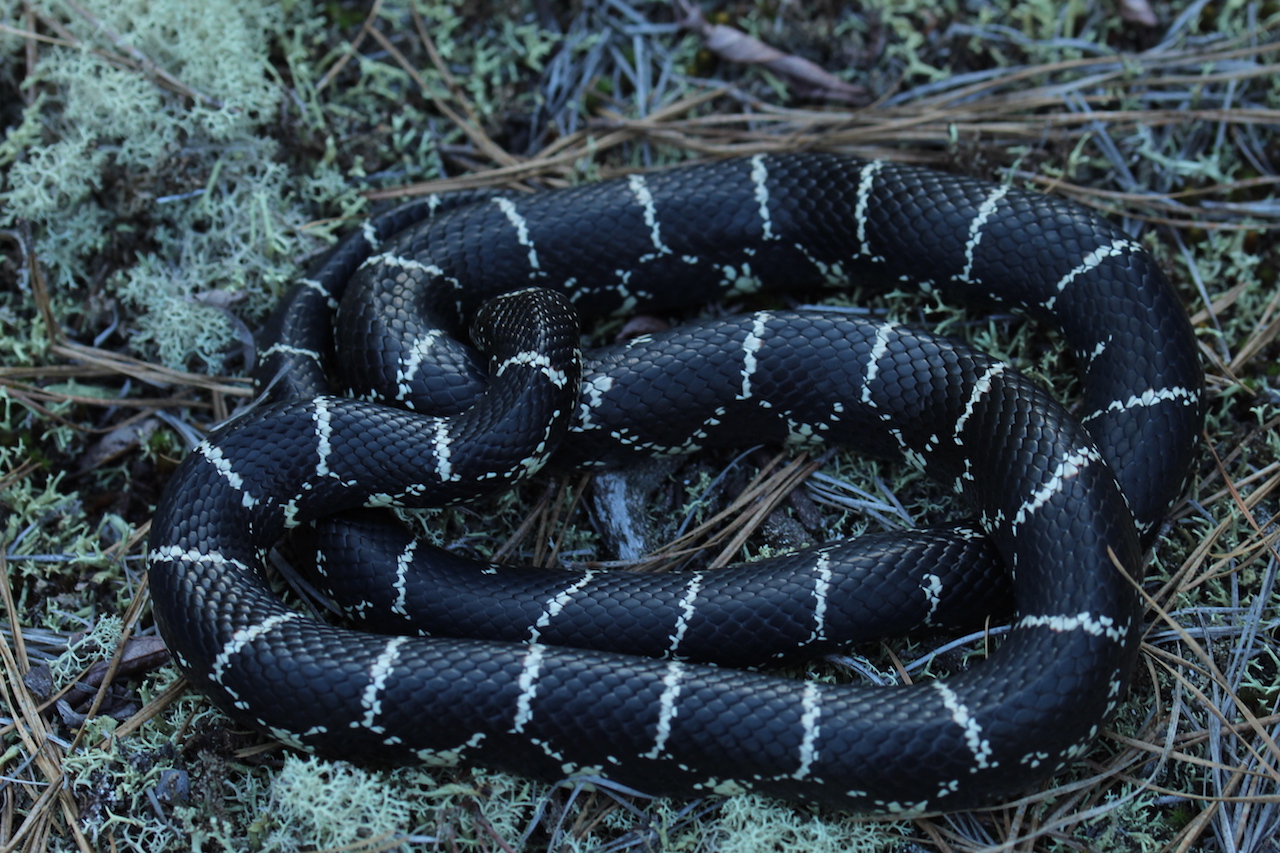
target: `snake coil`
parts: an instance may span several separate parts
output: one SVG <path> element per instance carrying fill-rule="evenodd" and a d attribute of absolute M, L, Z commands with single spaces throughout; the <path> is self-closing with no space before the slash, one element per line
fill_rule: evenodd
<path fill-rule="evenodd" d="M 364 762 L 473 763 L 551 779 L 595 775 L 650 793 L 682 795 L 752 791 L 872 812 L 947 811 L 979 804 L 1041 780 L 1079 756 L 1121 697 L 1138 650 L 1142 554 L 1190 467 L 1201 417 L 1201 375 L 1188 319 L 1153 260 L 1115 226 L 1052 197 L 892 163 L 810 153 L 748 157 L 518 197 L 483 194 L 413 202 L 369 222 L 288 295 L 269 323 L 260 373 L 274 400 L 214 431 L 177 469 L 153 519 L 148 565 L 157 623 L 182 672 L 228 714 L 299 748 Z M 356 580 L 349 614 L 392 636 L 321 623 L 281 604 L 265 581 L 265 554 L 285 531 L 346 510 L 391 505 L 441 505 L 502 489 L 548 462 L 582 467 L 746 442 L 845 442 L 917 465 L 954 486 L 979 515 L 979 527 L 873 538 L 874 558 L 839 542 L 802 552 L 779 565 L 658 577 L 464 567 L 446 554 L 415 564 L 429 549 L 362 518 L 325 530 L 321 572 L 385 552 L 391 581 L 381 593 Z M 1003 363 L 923 332 L 824 312 L 772 311 L 702 321 L 579 357 L 576 318 L 663 309 L 770 288 L 850 283 L 927 286 L 962 304 L 1003 304 L 1057 327 L 1080 368 L 1080 420 Z M 792 652 L 745 650 L 733 662 L 762 664 L 848 641 L 840 622 L 863 617 L 852 588 L 871 577 L 870 600 L 945 624 L 955 576 L 995 554 L 1014 576 L 1013 628 L 989 659 L 954 677 L 889 689 L 801 681 L 697 663 L 711 639 L 755 636 L 765 622 L 780 623 Z M 617 624 L 628 628 L 604 650 L 565 648 Z M 397 627 L 416 603 L 452 627 Z M 440 575 L 471 574 L 480 592 L 435 585 Z M 351 397 L 330 396 L 324 365 L 331 359 Z M 746 601 L 771 600 L 780 616 L 745 615 Z M 496 640 L 444 636 L 497 625 Z M 366 618 L 377 597 L 387 599 L 389 616 Z"/>

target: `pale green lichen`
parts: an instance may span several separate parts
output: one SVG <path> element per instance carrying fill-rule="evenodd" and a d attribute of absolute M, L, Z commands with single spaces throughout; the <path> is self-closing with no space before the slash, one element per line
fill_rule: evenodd
<path fill-rule="evenodd" d="M 5 219 L 23 218 L 41 222 L 49 220 L 72 207 L 86 203 L 92 193 L 101 188 L 102 172 L 108 160 L 106 152 L 97 147 L 97 141 L 85 132 L 77 130 L 66 137 L 48 145 L 31 149 L 25 159 L 12 166 L 5 184 L 11 187 L 3 196 L 10 213 Z"/>
<path fill-rule="evenodd" d="M 547 787 L 508 774 L 474 771 L 468 784 L 442 780 L 421 768 L 375 771 L 310 756 L 288 755 L 272 778 L 259 814 L 248 827 L 244 843 L 234 849 L 288 852 L 316 849 L 383 850 L 417 850 L 439 842 L 482 848 L 491 838 L 516 839 L 527 829 L 535 803 Z"/>
<path fill-rule="evenodd" d="M 123 621 L 119 616 L 105 615 L 97 618 L 91 629 L 77 640 L 69 644 L 65 651 L 49 665 L 55 687 L 60 688 L 71 678 L 77 675 L 96 660 L 103 658 L 109 659 L 122 637 Z"/>
<path fill-rule="evenodd" d="M 713 833 L 713 848 L 721 853 L 753 853 L 765 850 L 777 853 L 871 853 L 890 849 L 900 844 L 908 823 L 867 823 L 823 819 L 790 806 L 756 796 L 745 795 L 725 800 Z"/>
<path fill-rule="evenodd" d="M 101 716 L 85 727 L 80 748 L 63 756 L 62 769 L 79 805 L 81 830 L 97 848 L 148 853 L 164 850 L 248 850 L 241 827 L 256 814 L 265 793 L 264 771 L 238 766 L 234 791 L 217 791 L 223 802 L 188 805 L 187 800 L 196 798 L 200 780 L 175 767 L 178 753 L 172 741 L 179 727 L 201 726 L 212 713 L 196 695 L 188 693 L 166 708 L 165 713 L 126 738 L 115 739 L 116 721 Z M 171 667 L 138 688 L 138 700 L 147 702 L 169 687 L 178 674 Z M 202 846 L 209 838 L 216 838 L 214 845 Z"/>
<path fill-rule="evenodd" d="M 362 205 L 350 181 L 363 175 L 363 157 L 353 156 L 350 175 L 338 170 L 331 132 L 356 112 L 347 103 L 386 110 L 390 132 L 382 134 L 386 149 L 399 159 L 401 179 L 416 179 L 434 174 L 440 165 L 436 148 L 442 136 L 457 137 L 457 128 L 440 129 L 414 104 L 417 83 L 394 63 L 357 58 L 361 80 L 343 89 L 317 90 L 323 68 L 316 65 L 313 44 L 324 36 L 326 19 L 307 1 L 278 6 L 228 0 L 206 3 L 82 3 L 88 14 L 52 1 L 42 11 L 59 20 L 80 43 L 44 51 L 25 85 L 40 92 L 0 143 L 0 162 L 12 162 L 0 183 L 0 226 L 26 219 L 35 226 L 42 264 L 54 288 L 62 292 L 111 272 L 107 284 L 136 315 L 129 343 L 169 365 L 222 371 L 226 351 L 236 343 L 237 326 L 218 311 L 192 301 L 209 290 L 244 297 L 237 310 L 256 319 L 297 272 L 297 260 L 321 247 Z M 482 38 L 458 30 L 461 18 L 450 3 L 425 3 L 420 8 L 446 62 L 470 69 L 459 77 L 481 116 L 509 108 L 518 80 L 538 70 L 555 49 L 559 36 L 527 21 L 506 20 Z M 299 121 L 324 140 L 326 154 L 318 162 L 288 162 L 277 141 L 290 128 L 282 126 L 282 99 L 291 92 L 303 109 L 283 122 Z M 446 81 L 434 67 L 418 69 L 432 92 L 447 93 Z M 388 3 L 382 11 L 387 26 L 403 26 L 406 8 Z M 124 53 L 142 69 L 116 67 L 99 53 Z M 279 80 L 272 53 L 283 56 L 291 73 L 288 89 Z M 6 6 L 3 18 L 13 29 L 23 29 L 17 5 Z M 132 257 L 118 257 L 116 247 L 125 247 Z"/>
<path fill-rule="evenodd" d="M 280 161 L 278 143 L 264 132 L 276 119 L 282 93 L 270 64 L 271 37 L 286 21 L 279 7 L 235 0 L 207 3 L 84 3 L 102 26 L 55 2 L 46 11 L 61 18 L 83 47 L 55 47 L 45 51 L 27 83 L 42 90 L 7 136 L 0 154 L 14 161 L 0 185 L 0 225 L 26 220 L 35 225 L 40 259 L 56 292 L 67 290 L 101 275 L 104 252 L 116 243 L 137 246 L 135 264 L 120 264 L 110 282 L 122 300 L 140 313 L 134 344 L 171 365 L 221 369 L 223 351 L 235 340 L 235 326 L 216 310 L 191 302 L 195 294 L 215 290 L 247 296 L 247 309 L 259 311 L 296 270 L 295 257 L 315 248 L 327 230 L 305 231 L 315 205 L 334 203 L 351 209 L 354 195 L 332 168 L 320 165 L 300 174 Z M 116 67 L 88 48 L 99 46 L 108 51 L 137 52 L 187 89 L 184 95 L 167 90 L 152 75 Z"/>
<path fill-rule="evenodd" d="M 286 853 L 313 848 L 359 848 L 370 842 L 390 842 L 386 849 L 408 849 L 394 842 L 398 836 L 403 837 L 413 812 L 408 801 L 392 791 L 382 773 L 364 770 L 345 763 L 325 762 L 316 757 L 286 756 L 280 771 L 272 779 L 266 810 L 250 830 L 262 850 Z"/>
<path fill-rule="evenodd" d="M 84 509 L 77 494 L 65 489 L 66 472 L 59 472 L 47 478 L 9 477 L 0 491 L 0 542 L 4 543 L 10 571 L 14 578 L 25 577 L 37 579 L 69 569 L 75 574 L 99 582 L 118 570 L 118 565 L 105 551 L 129 527 L 115 515 L 105 514 L 95 526 L 85 518 Z M 16 470 L 29 459 L 21 408 L 0 388 L 0 428 L 16 446 L 0 446 L 0 479 Z M 53 600 L 48 599 L 45 627 L 80 629 L 92 618 L 91 610 L 79 608 L 66 612 L 55 610 Z M 14 583 L 18 606 L 27 609 L 30 585 Z"/>

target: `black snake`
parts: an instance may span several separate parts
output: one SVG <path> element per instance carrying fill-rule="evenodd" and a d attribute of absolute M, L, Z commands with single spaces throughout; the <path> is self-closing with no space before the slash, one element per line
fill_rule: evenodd
<path fill-rule="evenodd" d="M 213 432 L 174 474 L 152 522 L 149 562 L 155 618 L 183 673 L 227 713 L 289 744 L 366 763 L 463 762 L 555 779 L 602 777 L 648 793 L 690 795 L 754 791 L 869 811 L 914 812 L 959 809 L 1025 788 L 1079 756 L 1119 700 L 1137 652 L 1142 552 L 1188 471 L 1201 422 L 1201 375 L 1187 317 L 1158 268 L 1137 243 L 1109 223 L 1052 197 L 887 162 L 820 154 L 764 155 L 665 171 L 523 197 L 485 194 L 414 202 L 375 219 L 301 281 L 270 321 L 261 376 L 273 400 Z M 871 453 L 903 457 L 954 486 L 979 514 L 985 537 L 963 528 L 874 541 L 879 567 L 838 543 L 802 552 L 779 569 L 780 592 L 759 568 L 637 579 L 604 571 L 572 574 L 459 566 L 437 556 L 425 583 L 409 564 L 425 549 L 362 518 L 323 534 L 322 572 L 381 550 L 392 563 L 390 593 L 366 591 L 347 611 L 361 619 L 379 594 L 392 615 L 367 619 L 376 631 L 396 628 L 413 599 L 464 626 L 430 638 L 361 633 L 286 608 L 271 592 L 263 571 L 268 549 L 288 530 L 335 511 L 395 504 L 440 505 L 503 488 L 547 463 L 578 466 L 771 440 L 795 445 L 852 440 Z M 848 640 L 839 628 L 862 575 L 875 576 L 872 599 L 892 608 L 944 609 L 954 569 L 944 563 L 999 554 L 1014 576 L 1013 630 L 983 663 L 955 676 L 891 690 L 798 680 L 693 663 L 706 639 L 781 622 L 796 650 Z M 766 311 L 700 322 L 594 352 L 581 364 L 574 311 L 590 317 L 847 282 L 899 286 L 907 281 L 973 305 L 1000 303 L 1057 326 L 1080 368 L 1080 421 L 1038 387 L 991 358 L 896 324 L 826 313 Z M 559 647 L 615 625 L 647 635 L 604 640 L 614 652 Z M 472 574 L 481 592 L 437 591 L 431 573 Z M 497 641 L 438 636 L 518 618 Z M 331 348 L 349 397 L 327 396 L 324 363 Z M 750 617 L 739 600 L 778 599 L 780 616 Z M 740 664 L 795 656 L 745 651 Z"/>

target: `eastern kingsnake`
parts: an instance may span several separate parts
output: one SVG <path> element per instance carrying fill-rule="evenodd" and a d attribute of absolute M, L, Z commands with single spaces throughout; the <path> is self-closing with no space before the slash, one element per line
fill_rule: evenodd
<path fill-rule="evenodd" d="M 1153 260 L 1120 230 L 1068 203 L 1016 189 L 889 163 L 814 153 L 734 159 L 525 196 L 487 195 L 415 202 L 375 219 L 293 290 L 271 321 L 262 372 L 276 401 L 222 426 L 185 459 L 163 495 L 152 526 L 149 562 L 156 620 L 182 671 L 225 712 L 292 745 L 361 762 L 473 763 L 546 778 L 598 775 L 645 792 L 680 795 L 748 790 L 876 812 L 955 810 L 1030 786 L 1078 756 L 1119 700 L 1138 649 L 1142 552 L 1189 468 L 1201 418 L 1201 375 L 1188 320 Z M 990 543 L 971 533 L 930 531 L 877 544 L 884 564 L 877 597 L 939 603 L 945 570 L 927 562 L 994 547 L 1014 573 L 1016 623 L 989 660 L 951 678 L 891 689 L 817 683 L 685 662 L 687 636 L 717 633 L 735 598 L 772 596 L 755 568 L 726 585 L 711 571 L 652 581 L 668 591 L 661 623 L 638 613 L 653 595 L 642 581 L 600 573 L 512 574 L 534 597 L 510 642 L 374 635 L 328 625 L 285 607 L 264 578 L 266 553 L 286 530 L 340 510 L 397 503 L 437 505 L 497 490 L 539 468 L 560 445 L 556 463 L 579 465 L 764 440 L 798 443 L 854 440 L 869 452 L 904 457 L 954 485 L 978 512 Z M 988 357 L 901 326 L 814 312 L 763 312 L 698 323 L 592 353 L 578 385 L 574 314 L 557 289 L 585 316 L 650 311 L 771 288 L 848 282 L 918 283 L 964 303 L 1000 303 L 1057 325 L 1080 367 L 1083 427 L 1033 384 Z M 842 565 L 826 545 L 793 558 L 785 581 L 796 647 L 821 648 L 836 632 L 836 588 L 868 569 Z M 415 592 L 405 565 L 417 546 L 394 539 L 390 631 L 410 597 L 473 622 L 493 621 L 495 585 L 478 594 Z M 572 618 L 607 627 L 620 618 L 651 632 L 666 661 L 548 645 L 587 632 L 559 627 Z M 383 530 L 360 519 L 328 536 L 323 568 L 376 551 Z M 323 396 L 332 310 L 341 381 L 360 399 Z M 487 349 L 487 362 L 459 342 L 479 311 L 472 338 Z M 360 616 L 374 592 L 348 608 Z"/>

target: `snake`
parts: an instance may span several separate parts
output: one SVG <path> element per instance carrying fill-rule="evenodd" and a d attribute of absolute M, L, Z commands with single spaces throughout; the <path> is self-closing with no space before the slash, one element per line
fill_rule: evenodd
<path fill-rule="evenodd" d="M 702 162 L 532 193 L 475 191 L 416 199 L 370 219 L 293 286 L 265 325 L 257 374 L 261 401 L 213 431 L 181 462 L 162 493 L 151 527 L 147 565 L 155 620 L 179 670 L 229 716 L 292 747 L 367 765 L 479 766 L 557 782 L 605 785 L 658 796 L 757 794 L 859 812 L 919 814 L 978 807 L 1039 785 L 1083 755 L 1124 696 L 1143 632 L 1139 592 L 1146 553 L 1191 467 L 1203 417 L 1202 378 L 1190 320 L 1157 262 L 1126 230 L 1071 202 L 1022 188 L 885 160 L 803 150 Z M 478 565 L 417 541 L 380 518 L 388 506 L 445 506 L 501 492 L 544 468 L 588 469 L 747 443 L 806 448 L 838 442 L 915 467 L 951 487 L 975 515 L 972 523 L 825 543 L 764 564 L 653 575 Z M 852 643 L 877 608 L 924 614 L 886 625 L 949 625 L 977 607 L 985 592 L 951 592 L 980 563 L 1010 589 L 1010 628 L 982 661 L 947 676 L 887 687 L 781 674 L 777 666 Z M 794 306 L 799 294 L 847 287 L 917 288 L 975 310 L 1009 309 L 1056 329 L 1077 368 L 1078 400 L 1068 412 L 1049 391 L 1000 360 L 909 324 Z M 284 603 L 266 570 L 272 548 L 289 532 L 318 549 L 316 572 L 356 596 L 339 625 Z M 709 312 L 671 329 L 582 352 L 583 322 L 715 303 L 759 309 Z M 782 651 L 755 639 L 775 627 L 783 632 Z"/>

